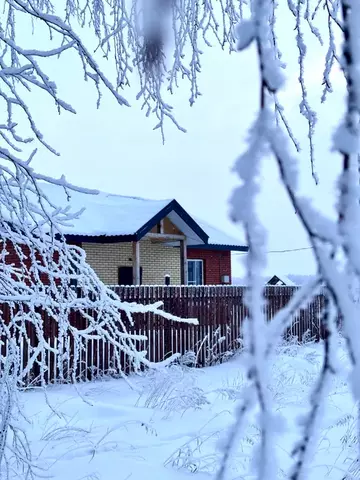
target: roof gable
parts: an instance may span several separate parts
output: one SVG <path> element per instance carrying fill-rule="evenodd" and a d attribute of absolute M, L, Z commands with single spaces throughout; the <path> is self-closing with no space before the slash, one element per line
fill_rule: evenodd
<path fill-rule="evenodd" d="M 139 240 L 145 236 L 161 219 L 168 217 L 174 224 L 179 226 L 180 230 L 190 238 L 190 245 L 193 241 L 197 242 L 199 240 L 204 243 L 208 243 L 208 235 L 201 227 L 183 208 L 176 200 L 173 200 L 155 215 L 136 232 L 136 239 Z"/>

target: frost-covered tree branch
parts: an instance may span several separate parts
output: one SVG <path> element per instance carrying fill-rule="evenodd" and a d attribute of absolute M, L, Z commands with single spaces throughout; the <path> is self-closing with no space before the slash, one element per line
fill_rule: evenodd
<path fill-rule="evenodd" d="M 140 87 L 137 97 L 141 103 L 146 115 L 154 115 L 157 119 L 155 128 L 160 129 L 163 137 L 165 122 L 169 120 L 182 130 L 176 119 L 176 114 L 169 103 L 168 93 L 173 94 L 180 83 L 185 82 L 190 88 L 189 103 L 193 104 L 201 93 L 201 58 L 206 47 L 218 44 L 224 49 L 234 50 L 234 25 L 249 14 L 248 2 L 231 0 L 208 0 L 204 2 L 195 2 L 191 0 L 100 0 L 91 4 L 85 0 L 63 0 L 59 2 L 32 0 L 3 0 L 0 34 L 0 97 L 7 110 L 7 117 L 0 121 L 0 135 L 12 148 L 31 141 L 32 135 L 39 141 L 55 153 L 54 147 L 47 144 L 41 133 L 41 125 L 37 125 L 26 101 L 26 93 L 37 88 L 50 96 L 59 111 L 76 112 L 75 107 L 58 96 L 56 78 L 52 78 L 45 61 L 51 57 L 61 57 L 64 62 L 71 52 L 76 53 L 84 73 L 84 79 L 93 83 L 98 93 L 98 106 L 101 102 L 102 90 L 107 89 L 121 106 L 129 106 L 125 88 L 140 79 Z M 324 44 L 324 35 L 314 23 L 325 10 L 328 21 L 328 47 L 323 78 L 324 88 L 327 93 L 332 91 L 330 76 L 334 65 L 338 60 L 334 37 L 334 29 L 342 29 L 338 16 L 338 2 L 321 0 L 313 6 L 311 1 L 290 0 L 287 7 L 294 17 L 295 39 L 299 54 L 299 74 L 302 96 L 299 106 L 301 112 L 307 120 L 311 164 L 315 178 L 313 142 L 316 116 L 308 98 L 304 70 L 306 55 L 306 44 L 303 37 L 308 31 Z M 32 21 L 35 34 L 49 32 L 48 48 L 28 49 L 22 38 L 22 25 L 26 26 Z M 269 16 L 271 41 L 278 59 L 282 61 L 282 47 L 276 31 L 279 13 L 279 3 L 273 0 L 270 6 L 271 12 Z M 16 110 L 22 110 L 28 120 L 31 134 L 23 139 L 17 132 Z M 301 148 L 287 120 L 283 106 L 277 98 L 275 105 L 279 120 L 283 122 L 297 149 Z M 104 61 L 112 62 L 115 67 L 115 74 L 112 80 L 104 73 Z M 82 28 L 92 33 L 91 47 L 83 41 L 79 32 Z M 97 46 L 93 48 L 94 38 Z"/>
<path fill-rule="evenodd" d="M 84 252 L 75 246 L 67 245 L 61 233 L 62 227 L 82 213 L 58 208 L 42 191 L 39 180 L 54 183 L 69 191 L 77 189 L 63 178 L 52 179 L 34 171 L 31 164 L 39 143 L 51 153 L 57 153 L 44 137 L 28 103 L 28 95 L 34 91 L 42 92 L 54 103 L 58 111 L 75 114 L 75 108 L 59 96 L 55 78 L 51 78 L 47 67 L 49 59 L 76 53 L 86 81 L 92 82 L 98 94 L 98 107 L 103 89 L 107 90 L 120 106 L 129 106 L 128 100 L 118 92 L 129 85 L 134 72 L 138 73 L 141 87 L 138 97 L 143 103 L 147 115 L 153 113 L 158 119 L 157 127 L 163 130 L 166 117 L 178 125 L 170 107 L 164 99 L 164 82 L 171 91 L 182 77 L 190 82 L 193 101 L 197 95 L 197 75 L 199 67 L 200 49 L 193 50 L 188 66 L 185 48 L 190 39 L 194 46 L 198 35 L 205 37 L 219 28 L 208 2 L 193 12 L 193 1 L 175 2 L 127 2 L 120 0 L 109 2 L 101 0 L 93 3 L 68 0 L 63 2 L 64 11 L 58 2 L 30 0 L 3 0 L 0 16 L 0 102 L 2 106 L 0 124 L 0 302 L 4 306 L 0 323 L 0 363 L 2 396 L 1 413 L 2 431 L 0 457 L 1 472 L 11 469 L 5 449 L 12 449 L 9 437 L 20 438 L 12 427 L 16 412 L 15 390 L 24 383 L 35 366 L 39 372 L 38 381 L 44 385 L 47 371 L 45 360 L 50 353 L 55 355 L 60 380 L 70 377 L 64 370 L 69 354 L 69 339 L 74 343 L 73 363 L 78 364 L 87 341 L 100 339 L 113 347 L 116 369 L 122 373 L 124 354 L 135 371 L 148 364 L 145 351 L 139 351 L 138 345 L 145 337 L 128 334 L 134 313 L 152 312 L 171 320 L 180 321 L 162 310 L 161 304 L 147 306 L 126 304 L 100 282 L 93 270 L 86 264 Z M 175 35 L 175 61 L 169 67 L 164 58 L 166 23 L 162 14 L 164 7 L 175 33 L 181 29 L 181 35 Z M 38 49 L 29 47 L 22 33 L 28 22 L 33 22 L 34 33 L 48 31 L 50 39 Z M 231 35 L 232 20 L 240 18 L 241 13 L 231 6 L 231 18 L 224 16 L 223 30 L 216 38 L 224 43 Z M 81 38 L 78 27 L 90 29 L 95 36 L 98 45 L 94 54 Z M 111 82 L 98 61 L 101 56 L 114 61 L 117 77 Z M 30 467 L 30 451 L 16 447 L 12 457 L 26 468 Z M 21 359 L 23 343 L 28 347 L 28 362 L 24 366 L 18 361 L 8 368 L 10 347 L 14 350 L 11 358 Z M 77 328 L 70 323 L 71 312 L 76 312 L 83 320 L 84 328 Z M 46 331 L 50 327 L 57 331 L 57 346 L 49 343 Z M 76 282 L 80 296 L 71 287 L 72 282 Z M 26 150 L 32 143 L 34 147 L 29 155 Z M 8 260 L 17 257 L 17 266 Z M 223 10 L 232 4 L 227 2 L 222 5 Z M 44 324 L 42 312 L 46 312 L 47 320 Z M 76 381 L 75 369 L 71 380 Z M 192 14 L 184 17 L 184 11 Z"/>
<path fill-rule="evenodd" d="M 64 110 L 74 114 L 76 109 L 58 96 L 56 82 L 47 72 L 45 60 L 52 57 L 65 57 L 74 51 L 84 72 L 84 79 L 93 83 L 98 93 L 98 107 L 101 100 L 101 91 L 106 88 L 120 105 L 129 106 L 128 100 L 118 92 L 140 78 L 140 88 L 138 96 L 146 115 L 154 114 L 158 121 L 155 128 L 160 128 L 164 136 L 164 123 L 167 118 L 180 128 L 165 95 L 166 89 L 172 94 L 180 81 L 187 80 L 191 90 L 190 104 L 194 102 L 199 94 L 198 75 L 201 68 L 200 58 L 203 52 L 199 42 L 209 45 L 214 41 L 232 48 L 232 25 L 242 17 L 242 4 L 233 0 L 209 0 L 199 3 L 192 0 L 118 0 L 90 2 L 73 0 L 62 0 L 58 2 L 34 0 L 4 0 L 0 20 L 0 96 L 8 115 L 0 129 L 1 137 L 13 148 L 19 143 L 28 143 L 32 138 L 22 138 L 17 133 L 16 110 L 21 109 L 27 117 L 32 132 L 37 140 L 55 153 L 54 148 L 47 144 L 41 133 L 41 127 L 36 125 L 26 101 L 26 92 L 33 88 L 40 89 L 52 98 L 59 112 Z M 23 45 L 21 25 L 27 26 L 29 21 L 33 22 L 34 32 L 49 33 L 48 47 L 40 50 L 27 48 Z M 98 44 L 94 54 L 80 37 L 77 26 L 90 31 Z M 111 82 L 100 65 L 102 57 L 109 61 L 115 66 L 116 77 Z M 170 41 L 174 49 L 171 61 L 166 54 L 166 47 Z M 214 14 L 219 11 L 220 17 Z"/>
<path fill-rule="evenodd" d="M 255 44 L 258 58 L 260 77 L 260 97 L 258 118 L 250 131 L 249 150 L 236 161 L 235 169 L 243 184 L 235 190 L 231 202 L 233 220 L 244 225 L 250 249 L 247 263 L 250 286 L 248 341 L 249 356 L 248 365 L 250 388 L 254 388 L 254 398 L 260 412 L 261 439 L 260 444 L 260 457 L 256 455 L 257 478 L 277 478 L 277 472 L 272 470 L 269 465 L 275 456 L 266 450 L 266 438 L 274 437 L 275 429 L 270 410 L 265 407 L 261 392 L 266 392 L 268 381 L 266 377 L 267 361 L 288 324 L 288 314 L 300 308 L 302 303 L 311 299 L 321 282 L 325 283 L 328 293 L 322 324 L 324 336 L 324 363 L 310 400 L 310 410 L 302 424 L 302 437 L 293 453 L 295 462 L 289 476 L 294 480 L 307 478 L 323 404 L 326 400 L 327 386 L 331 375 L 335 373 L 333 362 L 336 349 L 334 316 L 340 315 L 343 320 L 344 330 L 353 367 L 352 386 L 356 401 L 359 397 L 359 340 L 358 312 L 352 298 L 352 287 L 354 279 L 360 280 L 358 234 L 360 225 L 359 206 L 359 115 L 360 111 L 359 42 L 358 30 L 360 7 L 355 1 L 317 2 L 315 9 L 311 14 L 310 2 L 288 2 L 288 6 L 296 21 L 296 43 L 299 54 L 299 78 L 301 90 L 300 112 L 307 118 L 312 171 L 315 177 L 313 139 L 316 117 L 308 101 L 304 71 L 306 48 L 303 30 L 306 23 L 314 36 L 322 43 L 322 37 L 312 22 L 317 17 L 320 7 L 326 12 L 329 36 L 329 45 L 325 60 L 323 100 L 331 90 L 330 74 L 335 61 L 339 61 L 335 46 L 333 28 L 337 28 L 343 33 L 344 41 L 342 66 L 348 89 L 347 104 L 344 120 L 334 136 L 335 148 L 343 157 L 343 170 L 339 183 L 338 222 L 324 218 L 299 192 L 297 160 L 293 156 L 288 145 L 288 137 L 295 143 L 287 124 L 283 122 L 287 135 L 283 132 L 279 119 L 274 116 L 273 112 L 278 115 L 277 91 L 280 86 L 279 77 L 279 45 L 275 41 L 273 11 L 275 2 L 255 0 L 251 1 L 251 18 L 240 23 L 236 30 L 238 51 Z M 256 196 L 260 188 L 259 180 L 261 159 L 271 155 L 277 164 L 284 189 L 299 218 L 313 248 L 318 267 L 318 278 L 301 290 L 288 307 L 279 312 L 272 325 L 261 325 L 261 289 L 257 282 L 259 267 L 264 266 L 264 239 L 258 234 L 261 230 L 254 207 Z M 224 478 L 225 467 L 236 438 L 240 435 L 238 426 L 244 424 L 244 418 L 251 406 L 242 402 L 236 413 L 236 419 L 230 432 L 218 478 Z M 344 260 L 344 269 L 339 264 L 339 254 Z M 268 338 L 267 344 L 261 340 Z"/>
<path fill-rule="evenodd" d="M 139 349 L 139 341 L 145 342 L 147 337 L 129 333 L 133 323 L 133 315 L 151 312 L 169 320 L 184 321 L 163 311 L 161 302 L 151 305 L 129 304 L 121 301 L 117 295 L 102 283 L 86 261 L 84 251 L 76 246 L 68 245 L 61 234 L 61 229 L 81 213 L 59 208 L 43 193 L 39 179 L 44 180 L 42 176 L 33 173 L 29 165 L 17 160 L 8 168 L 3 167 L 0 173 L 0 430 L 0 478 L 13 469 L 19 473 L 23 471 L 25 479 L 37 469 L 31 458 L 31 450 L 22 431 L 17 426 L 17 418 L 19 414 L 18 389 L 25 386 L 30 382 L 45 386 L 49 373 L 48 359 L 52 357 L 59 382 L 78 382 L 78 368 L 90 342 L 100 340 L 113 351 L 113 368 L 122 375 L 126 366 L 124 358 L 133 371 L 152 366 L 146 357 L 146 350 Z M 75 188 L 63 179 L 51 180 L 69 191 Z M 56 332 L 56 342 L 50 341 L 49 331 Z M 74 324 L 72 320 L 74 313 L 79 320 Z M 77 289 L 71 287 L 75 281 Z"/>
<path fill-rule="evenodd" d="M 250 250 L 247 261 L 250 290 L 246 300 L 249 313 L 247 327 L 248 389 L 237 411 L 235 421 L 223 446 L 223 460 L 217 478 L 224 479 L 229 461 L 250 410 L 258 407 L 261 435 L 256 456 L 256 474 L 259 479 L 277 478 L 274 438 L 280 426 L 272 411 L 269 390 L 269 359 L 292 317 L 315 294 L 321 283 L 325 284 L 328 295 L 324 318 L 324 365 L 310 399 L 309 410 L 303 424 L 291 474 L 293 479 L 305 478 L 328 381 L 332 372 L 335 331 L 333 315 L 341 315 L 353 370 L 352 383 L 355 398 L 359 400 L 360 331 L 357 311 L 352 298 L 351 286 L 354 279 L 360 281 L 360 253 L 357 239 L 360 235 L 359 198 L 359 146 L 360 81 L 359 36 L 360 8 L 356 0 L 289 0 L 283 3 L 272 0 L 208 0 L 201 2 L 190 0 L 61 0 L 3 0 L 0 17 L 0 132 L 0 302 L 10 310 L 10 322 L 0 322 L 0 338 L 12 347 L 11 360 L 0 351 L 1 397 L 0 465 L 8 472 L 10 467 L 5 449 L 13 453 L 9 435 L 16 440 L 15 459 L 23 465 L 25 474 L 33 471 L 30 451 L 22 434 L 14 429 L 16 413 L 9 406 L 32 366 L 38 365 L 40 383 L 45 381 L 46 365 L 42 359 L 49 353 L 56 353 L 60 378 L 64 378 L 68 338 L 73 340 L 75 363 L 81 356 L 85 342 L 101 338 L 115 348 L 117 368 L 121 369 L 121 355 L 126 353 L 135 371 L 148 363 L 144 352 L 138 352 L 138 341 L 145 338 L 127 333 L 133 314 L 148 311 L 176 320 L 164 312 L 159 304 L 146 306 L 123 304 L 116 295 L 101 283 L 92 269 L 86 264 L 84 252 L 76 246 L 67 245 L 61 233 L 62 227 L 82 213 L 59 208 L 42 191 L 40 181 L 56 183 L 69 192 L 76 188 L 63 178 L 52 179 L 32 170 L 32 160 L 39 145 L 56 154 L 56 150 L 44 137 L 28 103 L 28 94 L 39 91 L 53 102 L 58 112 L 75 115 L 76 109 L 60 96 L 49 66 L 49 60 L 76 54 L 85 79 L 94 85 L 99 107 L 103 91 L 108 91 L 121 108 L 129 105 L 125 88 L 138 81 L 140 85 L 137 97 L 147 116 L 152 115 L 163 138 L 166 120 L 172 122 L 182 131 L 168 98 L 183 81 L 189 88 L 189 102 L 192 106 L 201 93 L 201 60 L 206 47 L 217 44 L 226 51 L 243 50 L 252 46 L 256 52 L 260 82 L 258 115 L 250 131 L 247 150 L 236 162 L 235 168 L 241 183 L 232 198 L 232 218 L 244 225 Z M 316 114 L 308 92 L 306 66 L 309 53 L 309 38 L 324 46 L 324 64 L 322 78 L 322 101 L 332 93 L 332 72 L 337 63 L 342 67 L 348 90 L 344 119 L 334 138 L 334 145 L 342 159 L 343 165 L 339 186 L 338 219 L 334 222 L 326 218 L 305 198 L 300 195 L 298 185 L 298 163 L 292 151 L 301 149 L 294 127 L 288 121 L 279 91 L 286 76 L 282 39 L 279 33 L 284 8 L 293 22 L 299 84 L 299 113 L 306 121 L 311 172 L 317 183 L 315 150 Z M 294 208 L 313 248 L 318 270 L 316 279 L 301 289 L 288 305 L 268 324 L 264 321 L 261 275 L 266 260 L 265 233 L 257 215 L 256 199 L 261 187 L 260 174 L 263 157 L 272 157 L 289 201 Z M 36 35 L 39 30 L 49 33 L 49 40 L 38 49 L 28 47 L 21 27 L 31 21 Z M 58 332 L 57 346 L 48 343 L 40 308 L 45 310 L 49 322 Z M 18 337 L 29 343 L 29 363 L 24 369 L 15 361 L 20 357 Z M 69 320 L 71 311 L 76 311 L 84 321 L 84 328 L 75 328 Z M 114 79 L 104 73 L 107 60 L 115 66 Z M 337 37 L 343 37 L 343 57 L 339 55 Z M 18 258 L 18 267 L 9 262 L 9 251 Z M 30 342 L 29 330 L 36 332 L 36 345 Z M 80 32 L 92 32 L 89 45 Z M 71 288 L 71 281 L 76 281 L 80 295 Z M 96 319 L 88 313 L 89 309 L 96 311 Z"/>
<path fill-rule="evenodd" d="M 322 368 L 316 383 L 310 397 L 310 409 L 308 414 L 303 418 L 300 426 L 303 431 L 302 437 L 293 450 L 292 455 L 297 459 L 290 474 L 291 480 L 305 480 L 309 477 L 311 459 L 316 449 L 315 444 L 317 438 L 321 413 L 324 409 L 324 400 L 329 390 L 331 377 L 336 373 L 336 367 L 334 364 L 336 357 L 337 343 L 336 338 L 337 334 L 336 329 L 336 310 L 333 305 L 330 297 L 326 295 L 323 313 L 322 323 L 324 331 L 323 339 L 324 351 L 324 356 Z"/>
<path fill-rule="evenodd" d="M 265 232 L 258 218 L 255 205 L 256 197 L 260 190 L 259 179 L 262 159 L 269 153 L 268 131 L 272 116 L 268 106 L 282 83 L 279 62 L 271 47 L 271 32 L 268 14 L 272 4 L 271 0 L 259 0 L 252 3 L 251 18 L 237 27 L 237 46 L 238 50 L 242 50 L 254 42 L 257 50 L 260 78 L 259 113 L 250 133 L 249 148 L 237 161 L 234 169 L 239 175 L 242 185 L 235 191 L 231 202 L 233 220 L 243 224 L 249 249 L 247 264 L 249 291 L 247 299 L 248 315 L 247 333 L 248 337 L 248 377 L 255 401 L 253 405 L 249 404 L 237 410 L 237 416 L 245 416 L 257 403 L 260 409 L 259 418 L 261 438 L 258 452 L 254 453 L 255 458 L 253 463 L 257 472 L 257 478 L 262 480 L 276 478 L 277 474 L 276 453 L 274 449 L 274 438 L 277 429 L 275 417 L 271 408 L 271 401 L 268 387 L 268 352 L 265 335 L 258 335 L 266 329 L 266 321 L 263 308 L 264 304 L 262 293 L 262 271 L 265 265 Z M 218 476 L 218 480 L 225 479 L 226 465 L 237 434 L 230 435 Z M 237 417 L 234 428 L 245 421 Z"/>

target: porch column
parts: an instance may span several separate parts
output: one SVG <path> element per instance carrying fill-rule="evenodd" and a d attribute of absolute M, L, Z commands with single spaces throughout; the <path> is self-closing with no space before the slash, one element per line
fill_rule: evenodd
<path fill-rule="evenodd" d="M 180 240 L 180 258 L 181 278 L 181 284 L 186 286 L 188 277 L 187 254 L 187 242 L 186 238 L 182 240 Z"/>
<path fill-rule="evenodd" d="M 132 261 L 133 271 L 133 284 L 136 285 L 140 285 L 140 243 L 136 241 L 132 243 L 133 249 Z"/>

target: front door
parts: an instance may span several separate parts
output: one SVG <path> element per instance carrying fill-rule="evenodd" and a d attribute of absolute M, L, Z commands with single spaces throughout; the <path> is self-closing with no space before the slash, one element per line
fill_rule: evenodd
<path fill-rule="evenodd" d="M 133 285 L 133 268 L 130 266 L 123 266 L 118 268 L 118 284 L 121 285 Z M 142 284 L 142 267 L 140 267 L 140 284 Z"/>

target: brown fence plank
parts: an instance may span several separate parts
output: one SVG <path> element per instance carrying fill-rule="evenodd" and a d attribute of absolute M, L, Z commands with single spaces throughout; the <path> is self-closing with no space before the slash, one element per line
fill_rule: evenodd
<path fill-rule="evenodd" d="M 121 315 L 122 321 L 129 327 L 129 332 L 148 336 L 148 341 L 136 342 L 139 348 L 148 350 L 148 360 L 155 362 L 161 361 L 176 353 L 183 354 L 187 351 L 198 351 L 198 365 L 205 365 L 209 347 L 217 331 L 226 339 L 215 348 L 216 352 L 222 354 L 238 346 L 242 333 L 242 325 L 247 315 L 245 303 L 246 288 L 239 286 L 121 286 L 113 288 L 122 301 L 149 304 L 159 301 L 164 302 L 164 310 L 180 318 L 198 318 L 200 326 L 190 326 L 185 323 L 172 322 L 150 312 L 134 315 L 134 326 L 130 325 L 124 314 Z M 74 364 L 74 338 L 66 338 L 65 360 L 61 363 L 57 355 L 48 352 L 45 360 L 48 367 L 45 377 L 47 382 L 64 381 L 72 381 L 71 373 L 74 369 L 79 379 L 92 379 L 109 372 L 110 368 L 118 369 L 114 347 L 103 340 L 89 340 L 80 352 L 79 359 Z M 322 333 L 320 316 L 324 305 L 324 292 L 320 292 L 313 301 L 292 319 L 292 325 L 284 332 L 284 336 L 297 335 L 300 341 L 306 332 L 317 339 L 321 339 Z M 268 286 L 264 290 L 264 315 L 270 321 L 289 301 L 298 287 Z M 24 366 L 28 364 L 32 349 L 38 344 L 34 327 L 28 322 L 24 332 L 25 338 L 21 345 L 21 361 Z M 58 326 L 56 320 L 49 317 L 45 311 L 38 310 L 44 323 L 44 334 L 52 347 L 58 345 Z M 7 325 L 18 311 L 27 311 L 25 306 L 1 304 L 0 308 L 3 322 Z M 77 312 L 70 312 L 70 324 L 80 329 L 86 328 L 88 322 Z M 118 352 L 123 369 L 128 371 L 129 358 L 123 353 Z M 25 382 L 29 382 L 40 373 L 39 367 L 36 363 Z M 2 335 L 1 354 L 6 355 L 7 348 L 6 338 Z M 19 337 L 19 331 L 13 326 L 13 335 Z M 96 315 L 88 309 L 87 314 Z"/>

